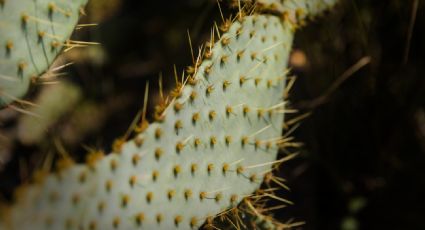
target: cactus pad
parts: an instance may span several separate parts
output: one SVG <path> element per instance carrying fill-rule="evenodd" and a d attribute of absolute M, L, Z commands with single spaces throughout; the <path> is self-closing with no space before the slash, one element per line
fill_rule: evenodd
<path fill-rule="evenodd" d="M 213 218 L 239 205 L 250 207 L 248 200 L 270 173 L 274 164 L 286 159 L 276 160 L 278 149 L 285 140 L 281 137 L 283 119 L 285 110 L 284 91 L 288 57 L 292 44 L 294 31 L 305 18 L 316 15 L 334 4 L 335 0 L 288 1 L 258 0 L 263 9 L 258 10 L 267 14 L 245 16 L 241 13 L 232 22 L 221 28 L 225 31 L 215 43 L 211 42 L 204 47 L 201 60 L 188 70 L 189 75 L 172 93 L 173 98 L 164 105 L 159 106 L 154 116 L 157 121 L 150 124 L 142 123 L 138 134 L 132 140 L 116 142 L 113 152 L 105 156 L 102 152 L 92 152 L 87 155 L 86 164 L 75 164 L 69 158 L 58 162 L 58 171 L 54 173 L 37 172 L 33 183 L 21 186 L 16 192 L 15 204 L 1 210 L 0 229 L 160 229 L 196 229 L 205 223 L 209 226 Z M 30 78 L 39 74 L 53 57 L 45 54 L 47 45 L 44 41 L 45 35 L 60 30 L 55 27 L 44 27 L 45 20 L 32 20 L 40 17 L 41 0 L 33 1 L 34 9 L 26 14 L 16 14 L 21 31 L 2 42 L 6 44 L 0 50 L 6 55 L 0 61 L 14 64 L 1 66 L 0 81 L 1 104 L 7 103 L 14 97 L 20 96 L 27 86 Z M 1 13 L 0 30 L 3 38 L 5 22 L 6 8 L 22 10 L 20 5 L 10 0 L 0 0 Z M 259 227 L 273 228 L 274 223 L 262 218 L 252 218 L 248 215 L 240 221 L 250 221 Z M 48 31 L 38 42 L 28 40 L 30 35 L 37 34 L 41 27 Z M 13 46 L 7 41 L 17 39 L 27 46 L 20 46 L 15 57 Z M 8 82 L 17 79 L 25 84 L 18 87 Z M 49 14 L 49 5 L 43 4 L 43 12 Z M 70 5 L 79 4 L 74 1 Z"/>
<path fill-rule="evenodd" d="M 151 124 L 133 139 L 115 148 L 114 152 L 106 156 L 100 153 L 93 153 L 88 156 L 87 164 L 63 167 L 58 173 L 39 177 L 34 184 L 24 186 L 18 191 L 16 204 L 9 209 L 6 223 L 12 229 L 194 229 L 202 225 L 207 219 L 235 206 L 243 199 L 258 189 L 266 173 L 270 172 L 278 151 L 283 119 L 283 94 L 287 61 L 293 38 L 291 25 L 274 16 L 250 15 L 235 21 L 213 46 L 206 46 L 203 61 L 194 67 L 194 72 L 175 92 L 175 97 L 164 111 L 158 114 L 158 121 Z"/>
<path fill-rule="evenodd" d="M 325 10 L 333 7 L 338 0 L 256 0 L 257 4 L 266 9 L 274 10 L 279 12 L 296 13 L 297 9 L 303 11 L 306 15 L 313 16 L 321 13 Z"/>
<path fill-rule="evenodd" d="M 34 0 L 30 1 L 18 0 L 0 0 L 0 107 L 5 105 L 24 95 L 27 91 L 31 81 L 46 71 L 57 55 L 64 46 L 75 26 L 79 17 L 80 8 L 85 4 L 87 0 L 63 0 L 59 1 L 47 0 Z"/>

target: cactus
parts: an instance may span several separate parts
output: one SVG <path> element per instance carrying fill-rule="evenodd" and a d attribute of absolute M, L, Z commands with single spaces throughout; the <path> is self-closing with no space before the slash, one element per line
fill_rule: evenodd
<path fill-rule="evenodd" d="M 21 116 L 18 125 L 18 136 L 21 142 L 28 144 L 40 143 L 45 138 L 46 130 L 49 130 L 54 123 L 65 114 L 70 112 L 80 100 L 82 96 L 79 88 L 72 84 L 64 81 L 59 84 L 45 86 L 39 95 L 36 99 L 37 106 L 30 109 L 27 114 Z M 50 96 L 55 94 L 55 97 Z M 63 100 L 65 98 L 68 100 Z"/>
<path fill-rule="evenodd" d="M 335 0 L 303 0 L 299 1 L 293 0 L 258 0 L 257 3 L 262 11 L 266 10 L 273 11 L 283 14 L 287 14 L 283 16 L 288 16 L 293 18 L 297 18 L 299 20 L 303 20 L 307 17 L 313 17 L 318 15 L 322 13 L 323 11 L 333 7 L 337 1 Z"/>
<path fill-rule="evenodd" d="M 15 0 L 0 0 L 0 107 L 4 106 L 22 96 L 26 93 L 31 82 L 48 69 L 50 65 L 63 47 L 78 46 L 79 44 L 66 43 L 78 20 L 81 7 L 88 1 L 86 0 L 59 1 L 47 0 L 35 0 L 31 1 Z"/>
<path fill-rule="evenodd" d="M 105 156 L 102 152 L 94 151 L 87 155 L 86 164 L 75 164 L 69 158 L 58 161 L 58 171 L 54 174 L 43 171 L 36 173 L 34 183 L 22 186 L 16 191 L 16 203 L 4 211 L 1 223 L 8 229 L 193 229 L 203 226 L 211 228 L 214 224 L 213 218 L 230 210 L 237 212 L 241 206 L 255 210 L 251 200 L 252 195 L 269 176 L 273 166 L 288 159 L 276 160 L 278 150 L 287 140 L 281 136 L 286 102 L 283 98 L 287 71 L 287 63 L 297 23 L 287 17 L 280 17 L 270 14 L 255 14 L 247 15 L 243 9 L 235 18 L 221 27 L 226 33 L 215 35 L 220 38 L 213 44 L 214 34 L 211 42 L 204 47 L 201 58 L 187 70 L 189 75 L 171 92 L 172 98 L 157 107 L 155 114 L 156 122 L 149 124 L 143 119 L 136 129 L 138 133 L 131 141 L 119 140 L 114 144 L 112 153 Z M 253 210 L 255 215 L 248 214 L 239 221 L 254 223 L 258 227 L 270 229 L 275 227 L 274 222 Z M 271 197 L 274 195 L 259 191 L 254 197 Z M 291 13 L 296 9 L 288 8 Z"/>

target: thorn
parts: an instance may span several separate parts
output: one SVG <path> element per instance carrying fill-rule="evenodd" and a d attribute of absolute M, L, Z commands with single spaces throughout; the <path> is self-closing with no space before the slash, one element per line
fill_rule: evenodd
<path fill-rule="evenodd" d="M 309 112 L 305 113 L 301 115 L 291 119 L 292 120 L 285 121 L 283 129 L 284 128 L 288 128 L 288 127 L 293 125 L 308 117 L 312 114 L 312 112 Z"/>
<path fill-rule="evenodd" d="M 225 23 L 225 21 L 221 7 L 219 0 L 217 0 L 217 4 L 219 9 L 220 15 L 223 23 Z"/>
<path fill-rule="evenodd" d="M 194 51 L 193 50 L 192 43 L 189 30 L 187 30 L 187 34 L 190 48 L 192 60 L 193 64 L 195 65 Z"/>

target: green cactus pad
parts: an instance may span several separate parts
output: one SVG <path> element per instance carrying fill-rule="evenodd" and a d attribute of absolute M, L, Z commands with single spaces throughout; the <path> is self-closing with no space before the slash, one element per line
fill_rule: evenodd
<path fill-rule="evenodd" d="M 65 81 L 61 81 L 60 84 L 49 85 L 43 88 L 38 96 L 35 100 L 38 106 L 30 108 L 29 113 L 20 116 L 18 124 L 17 134 L 21 142 L 28 145 L 39 143 L 46 138 L 47 130 L 49 130 L 53 124 L 57 122 L 59 118 L 68 113 L 73 109 L 80 100 L 82 96 L 81 90 L 76 86 Z"/>
<path fill-rule="evenodd" d="M 47 70 L 66 42 L 73 30 L 79 17 L 80 9 L 88 0 L 34 0 L 30 1 L 18 0 L 0 0 L 0 108 L 22 96 L 27 92 L 31 80 L 39 76 Z"/>
<path fill-rule="evenodd" d="M 288 14 L 287 16 L 294 21 L 298 20 L 302 20 L 307 17 L 313 17 L 321 14 L 325 10 L 332 8 L 339 0 L 257 0 L 256 2 L 260 7 L 262 9 L 270 10 L 278 12 L 283 14 L 284 13 Z"/>
<path fill-rule="evenodd" d="M 202 225 L 206 219 L 235 206 L 243 199 L 259 188 L 265 174 L 270 172 L 277 155 L 283 119 L 283 94 L 287 61 L 293 38 L 292 26 L 275 16 L 251 15 L 235 21 L 215 45 L 205 50 L 205 57 L 192 76 L 177 93 L 176 97 L 164 111 L 159 122 L 153 123 L 134 139 L 125 143 L 113 153 L 103 157 L 99 154 L 91 154 L 87 165 L 75 165 L 61 171 L 55 175 L 50 175 L 34 184 L 22 188 L 15 205 L 10 208 L 7 224 L 12 229 L 195 229 Z"/>

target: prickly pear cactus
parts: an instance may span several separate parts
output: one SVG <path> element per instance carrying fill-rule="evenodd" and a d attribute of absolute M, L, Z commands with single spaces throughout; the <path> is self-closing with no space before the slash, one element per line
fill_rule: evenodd
<path fill-rule="evenodd" d="M 78 44 L 66 43 L 78 20 L 81 7 L 88 1 L 86 0 L 66 0 L 68 1 L 40 0 L 25 1 L 23 0 L 0 0 L 0 107 L 9 103 L 24 95 L 28 89 L 30 82 L 47 70 L 50 65 L 63 47 L 78 46 Z"/>
<path fill-rule="evenodd" d="M 257 3 L 261 9 L 276 11 L 281 13 L 285 13 L 290 15 L 294 18 L 303 19 L 308 16 L 309 17 L 315 16 L 332 7 L 336 4 L 337 0 L 309 0 L 311 1 L 305 0 L 258 0 Z"/>
<path fill-rule="evenodd" d="M 282 99 L 288 55 L 292 41 L 292 33 L 289 25 L 282 26 L 280 19 L 274 16 L 251 15 L 235 22 L 213 47 L 206 49 L 204 62 L 196 67 L 195 74 L 188 79 L 184 87 L 179 88 L 175 99 L 159 116 L 160 122 L 153 123 L 133 140 L 125 143 L 114 153 L 102 158 L 100 154 L 92 154 L 86 166 L 79 165 L 64 169 L 57 175 L 48 176 L 35 185 L 29 186 L 10 212 L 10 223 L 14 229 L 60 229 L 64 228 L 109 229 L 116 227 L 131 229 L 139 227 L 163 229 L 187 229 L 199 227 L 207 218 L 235 205 L 259 187 L 263 177 L 270 169 L 275 160 L 281 133 L 284 103 Z"/>
<path fill-rule="evenodd" d="M 137 130 L 141 132 L 132 140 L 114 144 L 114 152 L 106 156 L 100 152 L 93 152 L 88 155 L 86 164 L 75 165 L 69 158 L 59 162 L 59 170 L 56 174 L 37 173 L 34 183 L 23 186 L 16 192 L 16 203 L 3 214 L 2 225 L 9 229 L 196 229 L 203 225 L 214 228 L 213 218 L 234 209 L 240 203 L 255 214 L 252 220 L 257 227 L 274 228 L 274 223 L 260 215 L 249 199 L 264 196 L 274 197 L 272 193 L 258 193 L 252 195 L 269 176 L 273 165 L 282 162 L 287 159 L 276 160 L 278 149 L 286 140 L 281 134 L 285 109 L 284 92 L 288 58 L 297 24 L 288 18 L 265 14 L 254 14 L 246 16 L 241 12 L 231 22 L 220 27 L 225 31 L 215 43 L 211 42 L 204 47 L 202 57 L 194 66 L 188 69 L 189 76 L 172 92 L 172 100 L 165 104 L 158 106 L 155 114 L 156 122 L 149 124 L 143 122 Z"/>

